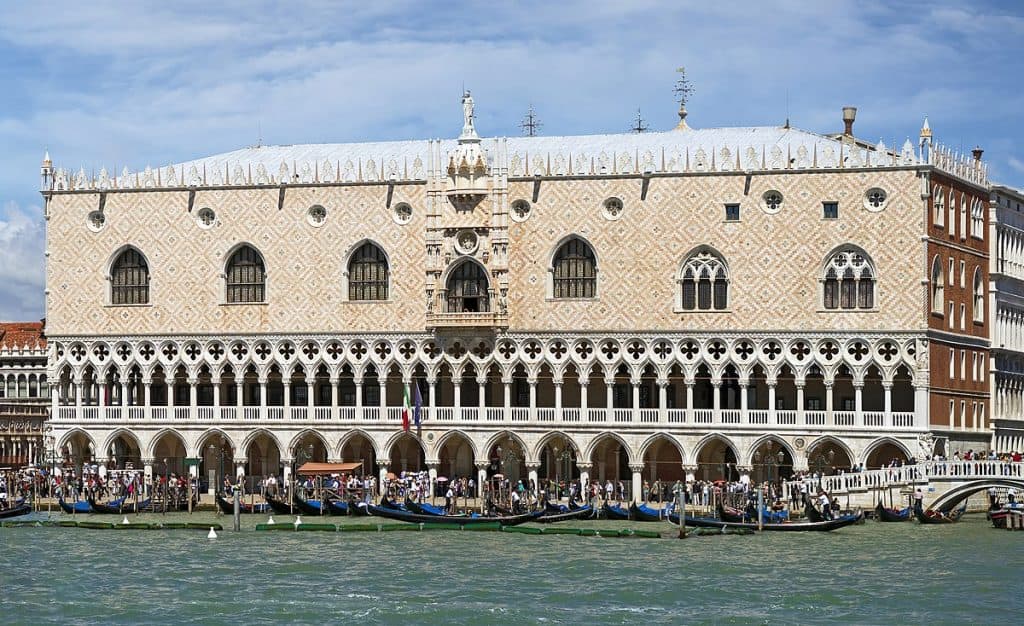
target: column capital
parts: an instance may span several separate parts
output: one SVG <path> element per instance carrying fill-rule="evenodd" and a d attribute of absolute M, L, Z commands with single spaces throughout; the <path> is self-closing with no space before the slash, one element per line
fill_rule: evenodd
<path fill-rule="evenodd" d="M 143 466 L 150 466 L 154 465 L 155 461 L 155 458 L 149 457 L 142 457 L 144 458 L 140 458 L 140 460 Z"/>
<path fill-rule="evenodd" d="M 656 381 L 656 385 L 660 388 L 666 388 L 668 387 L 670 383 L 669 379 L 665 378 L 657 378 Z"/>
<path fill-rule="evenodd" d="M 700 467 L 696 464 L 682 464 L 682 468 L 684 472 L 696 472 Z"/>
<path fill-rule="evenodd" d="M 895 384 L 891 381 L 882 381 L 881 385 L 882 385 L 883 389 L 887 390 L 891 390 Z"/>
<path fill-rule="evenodd" d="M 529 461 L 524 464 L 528 472 L 529 471 L 536 471 L 540 469 L 541 463 L 533 461 Z"/>
<path fill-rule="evenodd" d="M 753 466 L 749 465 L 742 465 L 736 464 L 735 469 L 742 474 L 750 474 L 753 470 Z"/>
<path fill-rule="evenodd" d="M 590 472 L 592 468 L 592 464 L 590 463 L 581 463 L 577 462 L 577 468 L 582 472 Z"/>
<path fill-rule="evenodd" d="M 477 460 L 474 464 L 477 470 L 482 471 L 487 470 L 490 466 L 490 460 L 484 461 Z"/>
<path fill-rule="evenodd" d="M 642 473 L 645 467 L 645 463 L 630 463 L 629 466 L 630 470 L 635 473 Z"/>
<path fill-rule="evenodd" d="M 385 470 L 389 468 L 389 460 L 378 459 L 376 465 L 377 463 L 378 468 L 382 469 L 386 469 Z"/>

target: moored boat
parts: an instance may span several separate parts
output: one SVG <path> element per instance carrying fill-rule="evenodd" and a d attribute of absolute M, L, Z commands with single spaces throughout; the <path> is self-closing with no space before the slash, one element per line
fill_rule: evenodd
<path fill-rule="evenodd" d="M 901 510 L 898 510 L 886 507 L 880 502 L 878 502 L 875 509 L 875 515 L 877 520 L 881 522 L 900 522 L 909 521 L 912 517 L 911 507 L 907 507 Z"/>
<path fill-rule="evenodd" d="M 535 520 L 543 515 L 543 511 L 538 511 L 512 516 L 449 515 L 425 515 L 394 509 L 369 505 L 368 507 L 373 514 L 378 516 L 407 522 L 428 524 L 447 523 L 462 525 L 473 525 L 499 522 L 503 526 L 514 526 Z"/>
<path fill-rule="evenodd" d="M 146 499 L 139 501 L 133 501 L 125 497 L 106 503 L 100 503 L 91 498 L 87 501 L 93 513 L 102 514 L 117 514 L 136 513 L 148 509 L 150 505 L 150 500 Z"/>
<path fill-rule="evenodd" d="M 595 517 L 595 512 L 590 505 L 580 507 L 562 512 L 555 513 L 545 510 L 541 516 L 537 517 L 534 521 L 541 523 L 554 523 L 571 520 Z"/>
<path fill-rule="evenodd" d="M 961 508 L 953 511 L 948 512 L 936 511 L 931 509 L 923 510 L 920 504 L 916 504 L 913 510 L 915 516 L 921 524 L 949 524 L 957 522 L 966 510 L 967 506 L 966 501 Z"/>
<path fill-rule="evenodd" d="M 0 519 L 5 519 L 25 515 L 32 512 L 32 506 L 23 502 L 17 503 L 9 507 L 0 509 Z"/>
<path fill-rule="evenodd" d="M 816 522 L 797 522 L 763 523 L 761 529 L 767 531 L 786 531 L 790 532 L 813 531 L 831 531 L 858 523 L 863 520 L 863 512 L 859 512 L 840 516 L 835 519 Z M 758 522 L 731 522 L 715 518 L 696 517 L 686 516 L 685 521 L 686 526 L 702 528 L 722 528 L 733 529 L 744 528 L 754 530 L 758 529 Z M 672 523 L 678 525 L 679 521 L 679 516 L 675 514 L 670 514 L 669 519 Z"/>
<path fill-rule="evenodd" d="M 274 513 L 281 515 L 288 515 L 293 514 L 296 509 L 287 502 L 280 500 L 268 495 L 264 495 L 264 499 Z"/>
<path fill-rule="evenodd" d="M 627 509 L 619 505 L 613 505 L 605 502 L 601 508 L 605 518 L 610 520 L 627 521 L 630 519 L 630 511 Z"/>
<path fill-rule="evenodd" d="M 58 503 L 60 507 L 65 513 L 72 514 L 88 514 L 93 512 L 91 507 L 88 501 L 77 501 L 70 503 L 68 503 L 61 498 L 59 498 Z"/>
<path fill-rule="evenodd" d="M 262 514 L 273 510 L 268 502 L 251 504 L 244 501 L 240 500 L 239 505 L 240 513 L 249 514 Z M 233 501 L 228 500 L 218 493 L 216 496 L 216 503 L 221 512 L 227 515 L 233 515 L 234 511 L 234 505 Z"/>
<path fill-rule="evenodd" d="M 406 497 L 405 503 L 405 507 L 407 510 L 417 514 L 438 516 L 447 514 L 445 510 L 441 507 L 437 507 L 424 502 L 418 503 Z"/>
<path fill-rule="evenodd" d="M 293 497 L 293 503 L 300 514 L 318 516 L 331 514 L 331 508 L 319 500 L 308 500 L 301 498 L 296 493 Z"/>
<path fill-rule="evenodd" d="M 656 522 L 666 520 L 668 511 L 651 508 L 645 504 L 640 504 L 632 503 L 629 508 L 630 519 L 642 522 Z"/>

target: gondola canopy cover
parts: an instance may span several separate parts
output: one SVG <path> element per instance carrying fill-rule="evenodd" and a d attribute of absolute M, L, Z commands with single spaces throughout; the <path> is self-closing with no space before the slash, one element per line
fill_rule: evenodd
<path fill-rule="evenodd" d="M 339 463 L 329 463 L 307 462 L 297 469 L 297 474 L 311 476 L 351 473 L 362 468 L 363 464 L 359 462 Z"/>

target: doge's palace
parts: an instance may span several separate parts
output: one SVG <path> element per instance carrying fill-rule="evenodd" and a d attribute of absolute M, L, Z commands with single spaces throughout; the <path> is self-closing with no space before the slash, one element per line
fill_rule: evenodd
<path fill-rule="evenodd" d="M 462 129 L 455 140 L 252 147 L 170 166 L 94 174 L 42 164 L 42 186 L 47 224 L 47 326 L 52 424 L 58 456 L 73 464 L 91 460 L 147 467 L 147 471 L 233 472 L 250 476 L 284 473 L 305 460 L 362 462 L 367 474 L 426 469 L 434 476 L 623 480 L 638 494 L 641 482 L 683 477 L 772 479 L 808 469 L 825 473 L 858 465 L 871 467 L 989 441 L 987 175 L 979 153 L 963 158 L 936 144 L 926 121 L 916 141 L 867 143 L 853 135 L 856 108 L 843 109 L 843 132 L 821 134 L 784 126 L 693 129 L 685 121 L 666 133 L 481 139 L 476 128 L 473 97 L 462 99 Z M 421 403 L 419 427 L 403 430 L 403 409 Z"/>

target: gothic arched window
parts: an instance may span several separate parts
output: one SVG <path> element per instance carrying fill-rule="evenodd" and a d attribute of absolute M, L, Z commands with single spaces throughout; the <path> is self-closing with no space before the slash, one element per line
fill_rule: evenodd
<path fill-rule="evenodd" d="M 351 256 L 348 265 L 348 299 L 352 301 L 371 301 L 388 299 L 389 278 L 389 264 L 386 256 L 381 248 L 372 242 L 365 242 Z"/>
<path fill-rule="evenodd" d="M 552 298 L 560 299 L 595 298 L 596 294 L 597 268 L 595 255 L 590 245 L 585 241 L 577 237 L 573 237 L 561 245 L 553 257 L 551 270 L 553 282 Z"/>
<path fill-rule="evenodd" d="M 446 293 L 447 313 L 477 313 L 490 311 L 490 292 L 489 281 L 486 271 L 479 263 L 469 260 L 463 260 L 450 274 L 446 282 Z"/>
<path fill-rule="evenodd" d="M 848 310 L 873 308 L 875 295 L 875 274 L 870 260 L 864 252 L 852 247 L 840 249 L 830 255 L 825 264 L 823 281 L 823 304 L 825 309 L 839 309 Z"/>
<path fill-rule="evenodd" d="M 933 313 L 943 314 L 944 301 L 944 286 L 943 265 L 939 257 L 936 255 L 933 260 L 931 274 L 931 285 L 932 305 L 931 309 Z"/>
<path fill-rule="evenodd" d="M 226 282 L 226 302 L 231 303 L 261 303 L 265 301 L 265 288 L 266 274 L 263 258 L 257 250 L 248 245 L 243 245 L 232 254 L 227 263 L 225 272 Z"/>
<path fill-rule="evenodd" d="M 134 248 L 128 248 L 119 254 L 111 267 L 110 277 L 112 305 L 133 305 L 149 303 L 149 289 L 150 277 L 147 262 L 140 252 Z"/>
<path fill-rule="evenodd" d="M 704 248 L 698 250 L 687 257 L 682 266 L 679 279 L 680 291 L 680 308 L 687 311 L 696 310 L 725 310 L 728 306 L 728 269 L 722 257 L 712 250 Z"/>
<path fill-rule="evenodd" d="M 934 216 L 933 223 L 940 227 L 944 225 L 945 217 L 944 210 L 945 212 L 945 198 L 944 193 L 941 188 L 936 188 L 934 194 L 933 206 Z"/>

